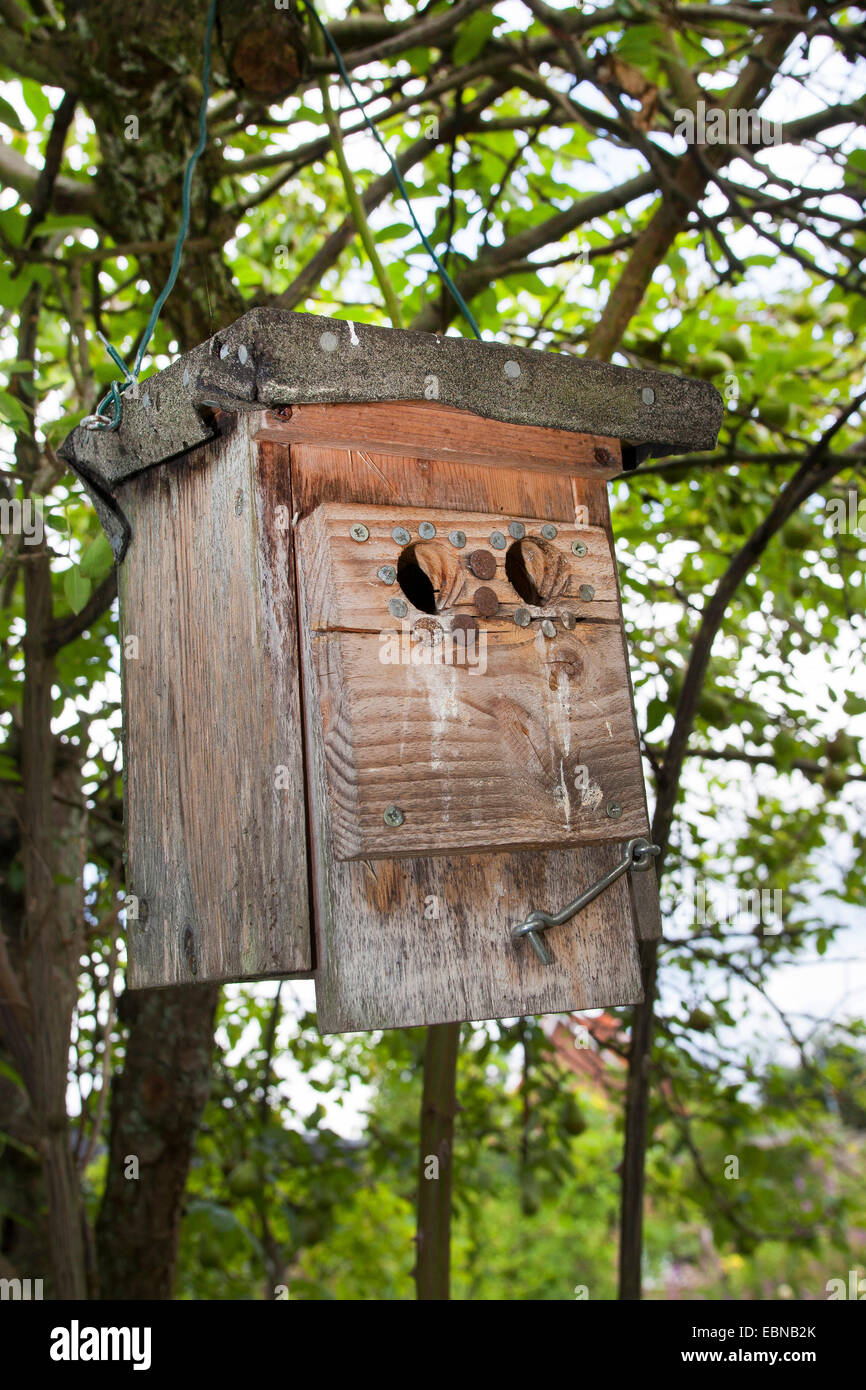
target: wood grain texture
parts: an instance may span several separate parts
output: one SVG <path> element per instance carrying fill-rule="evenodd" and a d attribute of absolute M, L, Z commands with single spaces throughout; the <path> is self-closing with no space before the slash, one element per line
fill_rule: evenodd
<path fill-rule="evenodd" d="M 420 456 L 429 459 L 454 459 L 466 464 L 490 466 L 502 471 L 513 468 L 529 473 L 560 470 L 567 475 L 607 479 L 621 473 L 621 447 L 618 439 L 531 426 L 516 426 L 484 418 L 434 402 L 405 401 L 392 403 L 301 405 L 288 408 L 279 416 L 269 412 L 261 425 L 257 438 L 289 443 L 302 442 Z"/>
<path fill-rule="evenodd" d="M 628 876 L 633 914 L 638 940 L 658 940 L 663 934 L 656 867 L 653 863 L 650 868 Z M 616 576 L 618 601 L 621 605 L 608 493 L 606 484 L 584 478 L 576 478 L 571 481 L 575 510 L 581 521 L 604 528 L 610 547 Z M 620 628 L 629 693 L 635 738 L 639 739 L 636 720 L 628 645 L 624 625 Z M 646 789 L 642 779 L 641 785 L 644 803 L 646 808 Z"/>
<path fill-rule="evenodd" d="M 316 983 L 320 1030 L 325 1033 L 521 1015 L 638 1002 L 642 996 L 629 889 L 622 879 L 569 924 L 546 934 L 556 962 L 545 968 L 525 945 L 513 945 L 510 931 L 535 907 L 557 910 L 620 860 L 621 840 L 572 850 L 542 849 L 443 856 L 342 861 L 335 857 L 318 679 L 327 666 L 316 663 L 314 643 L 331 642 L 338 633 L 319 637 L 302 624 L 317 965 Z M 293 506 L 302 518 L 326 499 L 381 505 L 442 506 L 500 514 L 502 507 L 517 515 L 574 523 L 572 480 L 542 473 L 525 476 L 510 470 L 479 469 L 461 462 L 430 462 L 368 454 L 372 467 L 357 453 L 299 443 L 292 448 Z"/>
<path fill-rule="evenodd" d="M 607 535 L 601 528 L 561 524 L 553 540 L 541 538 L 542 518 L 505 513 L 433 508 L 381 507 L 323 503 L 297 526 L 299 552 L 305 567 L 308 619 L 315 631 L 335 629 L 375 632 L 402 631 L 402 620 L 389 612 L 389 601 L 403 596 L 399 582 L 389 584 L 380 579 L 379 570 L 389 565 L 399 571 L 402 559 L 412 558 L 432 580 L 436 609 L 445 621 L 454 616 L 478 616 L 474 596 L 480 587 L 492 589 L 500 606 L 497 614 L 480 622 L 485 630 L 504 635 L 514 627 L 514 612 L 526 607 L 535 623 L 550 617 L 561 634 L 564 611 L 578 622 L 620 622 L 617 579 Z M 520 595 L 509 578 L 507 568 L 509 553 L 518 549 L 534 558 L 532 578 L 546 600 L 535 605 Z M 496 572 L 479 578 L 472 570 L 471 559 L 480 550 Z M 363 522 L 370 538 L 361 544 L 351 538 L 352 523 Z M 509 523 L 523 524 L 526 535 L 517 542 L 508 534 Z M 467 540 L 460 549 L 449 542 L 451 531 L 461 531 Z M 505 538 L 506 549 L 495 550 L 489 538 L 495 531 Z M 435 528 L 435 538 L 421 539 L 418 528 L 424 523 Z M 392 531 L 402 528 L 411 536 L 408 544 L 395 541 Z M 583 557 L 572 554 L 573 541 L 587 547 Z M 425 616 L 410 603 L 411 620 Z M 583 585 L 593 589 L 592 598 L 580 596 Z"/>
<path fill-rule="evenodd" d="M 544 542 L 551 558 L 553 601 L 537 607 L 526 605 L 505 577 L 505 551 L 494 552 L 487 544 L 492 528 L 507 534 L 508 517 L 430 509 L 416 516 L 398 508 L 365 508 L 369 539 L 359 544 L 350 537 L 353 506 L 324 504 L 298 526 L 298 562 L 304 576 L 303 620 L 311 627 L 333 820 L 334 850 L 341 858 L 577 845 L 647 833 L 646 810 L 618 619 L 615 576 L 606 534 L 599 529 L 562 526 L 553 542 Z M 407 620 L 388 612 L 399 585 L 383 583 L 377 572 L 385 561 L 398 562 L 402 547 L 391 538 L 394 525 L 404 525 L 416 537 L 419 520 L 434 524 L 440 538 L 459 525 L 468 539 L 461 550 L 438 538 L 408 548 L 424 554 L 440 585 L 435 619 L 410 606 Z M 476 612 L 471 598 L 481 587 L 503 599 L 497 615 L 477 620 L 478 631 L 468 643 L 454 641 L 450 620 Z M 546 637 L 535 620 L 527 629 L 514 625 L 513 614 L 521 606 L 531 613 L 556 615 L 555 637 Z M 498 573 L 480 583 L 468 569 L 479 550 Z M 606 624 L 585 619 L 570 631 L 561 626 L 562 611 L 617 619 Z M 393 804 L 406 815 L 402 826 L 389 828 L 383 814 Z M 591 581 L 600 600 L 580 601 L 577 587 Z M 587 555 L 573 557 L 570 544 L 579 536 Z M 623 810 L 615 824 L 605 809 L 616 802 Z M 538 533 L 536 520 L 524 517 L 527 537 Z M 438 551 L 441 564 L 430 564 L 431 551 Z"/>
<path fill-rule="evenodd" d="M 295 600 L 289 524 L 290 485 L 283 452 L 252 446 L 242 420 L 232 435 L 137 477 L 122 488 L 121 503 L 132 525 L 132 540 L 120 577 L 122 635 L 137 638 L 138 655 L 124 660 L 125 795 L 128 854 L 127 883 L 142 905 L 142 920 L 129 923 L 129 983 L 132 988 L 307 973 L 311 959 Z"/>

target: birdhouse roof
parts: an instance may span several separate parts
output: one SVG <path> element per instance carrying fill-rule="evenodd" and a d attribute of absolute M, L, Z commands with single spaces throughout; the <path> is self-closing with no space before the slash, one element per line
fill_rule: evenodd
<path fill-rule="evenodd" d="M 307 404 L 390 402 L 429 400 L 497 421 L 617 438 L 630 448 L 630 464 L 644 457 L 713 449 L 724 412 L 718 392 L 707 382 L 661 372 L 631 369 L 571 356 L 460 337 L 390 329 L 271 308 L 257 308 L 183 356 L 124 395 L 122 421 L 117 430 L 76 428 L 58 452 L 87 483 L 95 500 L 137 472 L 176 457 L 216 435 L 213 410 L 238 411 Z"/>

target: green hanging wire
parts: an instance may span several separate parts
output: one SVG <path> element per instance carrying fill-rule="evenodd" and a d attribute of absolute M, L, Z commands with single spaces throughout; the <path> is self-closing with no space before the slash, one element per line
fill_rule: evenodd
<path fill-rule="evenodd" d="M 311 0 L 303 0 L 304 5 L 321 32 L 336 61 L 340 74 L 351 96 L 355 107 L 359 110 L 364 121 L 388 160 L 412 222 L 422 242 L 435 264 L 443 282 L 475 335 L 480 340 L 482 335 L 472 313 L 421 227 L 413 209 L 409 192 L 399 169 L 387 148 L 376 126 L 370 119 L 356 94 L 339 48 L 320 18 Z"/>
<path fill-rule="evenodd" d="M 151 311 L 131 372 L 127 368 L 113 347 L 99 334 L 113 361 L 124 371 L 124 382 L 113 381 L 106 395 L 99 404 L 95 415 L 89 416 L 81 423 L 91 428 L 116 430 L 120 424 L 122 413 L 122 392 L 137 382 L 143 360 L 154 333 L 162 308 L 174 288 L 181 264 L 183 248 L 189 227 L 191 212 L 191 190 L 194 170 L 207 144 L 207 108 L 210 92 L 212 52 L 212 43 L 218 0 L 211 0 L 206 20 L 202 77 L 203 90 L 198 123 L 198 141 L 187 163 L 183 183 L 181 221 L 175 244 L 171 268 L 168 278 Z M 113 409 L 112 417 L 105 416 L 105 408 L 111 402 Z"/>

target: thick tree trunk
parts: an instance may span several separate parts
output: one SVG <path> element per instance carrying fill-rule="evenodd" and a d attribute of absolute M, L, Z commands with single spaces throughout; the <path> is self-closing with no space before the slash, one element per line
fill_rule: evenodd
<path fill-rule="evenodd" d="M 124 1069 L 113 1081 L 107 1182 L 97 1223 L 97 1255 L 101 1296 L 106 1299 L 163 1299 L 171 1297 L 185 1185 L 198 1124 L 209 1092 L 214 1018 L 218 990 L 204 986 L 143 992 L 124 996 L 123 1012 L 132 1017 Z"/>

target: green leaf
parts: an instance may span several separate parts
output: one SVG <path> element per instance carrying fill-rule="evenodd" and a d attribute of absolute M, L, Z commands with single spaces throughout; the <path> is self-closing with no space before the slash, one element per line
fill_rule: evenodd
<path fill-rule="evenodd" d="M 90 581 L 83 576 L 78 566 L 74 566 L 65 572 L 63 579 L 63 586 L 65 597 L 74 614 L 79 614 L 85 606 L 90 595 L 91 589 Z"/>
<path fill-rule="evenodd" d="M 468 65 L 478 56 L 485 46 L 499 22 L 496 17 L 485 12 L 480 12 L 473 15 L 459 27 L 453 50 L 453 61 L 457 66 Z"/>
<path fill-rule="evenodd" d="M 100 533 L 85 549 L 79 566 L 81 574 L 86 578 L 98 583 L 109 573 L 113 565 L 113 554 L 108 540 L 104 533 Z"/>
<path fill-rule="evenodd" d="M 14 107 L 4 98 L 0 96 L 0 121 L 15 131 L 23 131 L 24 128 L 20 117 Z"/>
<path fill-rule="evenodd" d="M 30 428 L 30 420 L 26 412 L 17 398 L 7 391 L 0 389 L 0 419 L 16 430 L 24 430 Z"/>

